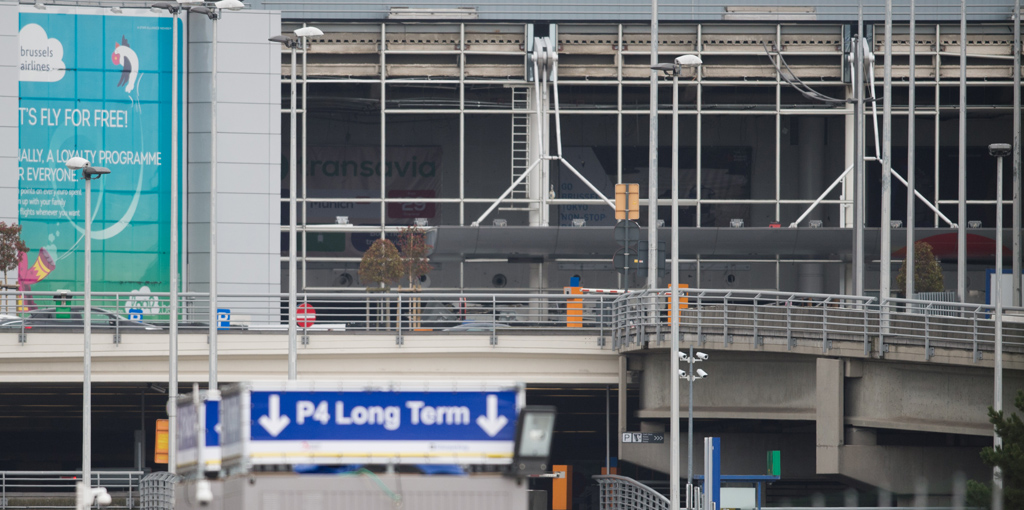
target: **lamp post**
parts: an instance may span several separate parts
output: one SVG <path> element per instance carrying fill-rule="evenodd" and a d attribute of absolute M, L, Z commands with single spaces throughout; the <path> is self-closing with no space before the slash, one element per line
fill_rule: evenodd
<path fill-rule="evenodd" d="M 217 301 L 217 126 L 217 21 L 221 18 L 221 10 L 240 10 L 245 6 L 238 0 L 221 0 L 213 3 L 213 6 L 196 6 L 190 8 L 190 12 L 206 15 L 212 22 L 211 61 L 211 126 L 210 135 L 211 143 L 210 166 L 210 222 L 209 305 L 209 390 L 217 390 L 217 334 L 219 323 Z"/>
<path fill-rule="evenodd" d="M 304 53 L 306 49 L 306 37 L 324 35 L 320 29 L 307 26 L 294 31 L 299 40 L 282 35 L 271 37 L 270 41 L 280 43 L 291 49 L 290 66 L 291 75 L 290 88 L 290 137 L 289 170 L 289 241 L 288 322 L 289 348 L 288 355 L 288 379 L 294 381 L 297 377 L 297 332 L 296 315 L 297 299 L 296 254 L 297 250 L 296 209 L 297 176 L 296 169 L 297 147 L 296 73 L 296 48 L 301 45 Z"/>
<path fill-rule="evenodd" d="M 995 281 L 993 285 L 993 300 L 995 307 L 994 387 L 994 400 L 993 411 L 1002 412 L 1003 391 L 1002 382 L 1003 377 L 1002 370 L 1003 357 L 1002 336 L 1002 313 L 1001 282 L 1003 270 L 1003 244 L 1002 240 L 1003 228 L 1003 158 L 1011 155 L 1012 145 L 1004 143 L 989 144 L 989 151 L 991 155 L 997 158 L 996 214 L 995 267 Z M 1003 479 L 1001 470 L 997 465 L 993 470 L 992 509 L 997 510 L 1003 510 Z M 995 432 L 993 442 L 994 449 L 1002 446 L 1002 438 Z"/>
<path fill-rule="evenodd" d="M 173 404 L 167 406 L 168 420 L 168 472 L 176 473 L 176 405 L 178 390 L 178 372 L 177 368 L 178 356 L 177 346 L 178 330 L 178 215 L 178 72 L 178 17 L 182 7 L 176 2 L 162 2 L 151 5 L 154 10 L 165 10 L 172 14 L 172 89 L 171 124 L 172 128 L 171 141 L 172 148 L 171 157 L 170 255 L 169 300 L 169 369 L 168 402 Z"/>
<path fill-rule="evenodd" d="M 82 479 L 88 489 L 91 485 L 91 307 L 91 181 L 101 175 L 111 173 L 108 168 L 91 166 L 90 162 L 80 157 L 73 157 L 66 161 L 66 166 L 72 170 L 82 170 L 82 178 L 85 182 L 84 247 L 84 306 L 82 315 L 84 328 L 83 370 L 83 416 Z"/>
<path fill-rule="evenodd" d="M 671 325 L 671 372 L 673 379 L 670 391 L 671 408 L 670 425 L 670 500 L 671 510 L 680 508 L 679 479 L 679 384 L 674 378 L 679 369 L 679 285 L 678 262 L 679 257 L 678 210 L 679 206 L 678 187 L 679 183 L 678 158 L 678 79 L 683 67 L 697 67 L 703 63 L 697 55 L 682 55 L 670 64 L 660 64 L 652 66 L 653 71 L 661 70 L 673 76 L 672 134 L 672 170 L 671 195 L 672 199 L 671 216 L 671 264 L 670 307 L 669 318 Z M 692 451 L 692 394 L 691 396 L 690 448 Z M 690 452 L 689 465 L 692 476 L 692 452 Z M 688 475 L 688 495 L 692 481 Z"/>

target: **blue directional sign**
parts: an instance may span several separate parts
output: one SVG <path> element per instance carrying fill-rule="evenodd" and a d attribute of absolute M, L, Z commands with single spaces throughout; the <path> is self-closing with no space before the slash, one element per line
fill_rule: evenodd
<path fill-rule="evenodd" d="M 522 386 L 511 383 L 446 386 L 403 383 L 400 387 L 361 387 L 348 383 L 325 387 L 324 383 L 292 383 L 255 383 L 224 391 L 221 415 L 223 429 L 221 436 L 223 464 L 239 465 L 312 463 L 318 464 L 373 463 L 505 464 L 511 462 L 518 413 L 523 401 Z"/>

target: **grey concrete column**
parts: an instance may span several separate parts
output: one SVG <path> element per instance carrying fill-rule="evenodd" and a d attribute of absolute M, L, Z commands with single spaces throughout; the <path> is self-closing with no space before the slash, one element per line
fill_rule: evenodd
<path fill-rule="evenodd" d="M 817 474 L 838 474 L 840 470 L 839 449 L 844 443 L 844 368 L 843 360 L 818 358 L 816 362 L 816 470 Z"/>
<path fill-rule="evenodd" d="M 824 175 L 825 169 L 824 146 L 825 118 L 820 116 L 802 116 L 797 118 L 799 138 L 799 195 L 800 199 L 815 200 L 824 189 Z M 798 288 L 799 292 L 816 293 L 824 293 L 824 265 L 817 263 L 803 263 L 798 266 Z M 806 220 L 819 220 L 824 217 L 823 208 L 819 206 L 807 216 Z"/>

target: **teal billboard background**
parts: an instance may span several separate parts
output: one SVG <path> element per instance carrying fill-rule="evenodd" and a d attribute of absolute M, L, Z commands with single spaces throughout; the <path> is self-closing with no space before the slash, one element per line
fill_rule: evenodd
<path fill-rule="evenodd" d="M 67 169 L 63 162 L 74 156 L 84 157 L 94 166 L 108 167 L 111 173 L 92 182 L 93 291 L 101 292 L 168 292 L 169 262 L 171 139 L 172 17 L 140 11 L 136 14 L 113 14 L 109 10 L 55 7 L 43 14 L 30 8 L 20 13 L 19 194 L 19 222 L 23 225 L 22 237 L 30 249 L 19 268 L 19 288 L 32 291 L 83 290 L 84 244 L 84 184 L 79 173 Z M 185 39 L 179 24 L 179 43 Z"/>

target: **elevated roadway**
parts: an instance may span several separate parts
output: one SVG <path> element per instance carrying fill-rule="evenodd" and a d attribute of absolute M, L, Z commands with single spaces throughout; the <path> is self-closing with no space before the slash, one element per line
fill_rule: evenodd
<path fill-rule="evenodd" d="M 985 305 L 767 292 L 685 289 L 681 317 L 681 344 L 707 352 L 711 358 L 701 366 L 712 375 L 693 384 L 696 437 L 715 435 L 723 437 L 723 467 L 728 474 L 761 474 L 767 450 L 782 450 L 785 477 L 808 480 L 829 478 L 909 495 L 918 476 L 928 477 L 932 494 L 949 494 L 956 471 L 981 480 L 989 476 L 977 453 L 992 440 L 986 412 L 992 401 L 995 334 L 992 307 Z M 670 413 L 669 334 L 667 295 L 661 291 L 632 293 L 626 296 L 560 295 L 489 298 L 476 295 L 469 297 L 492 308 L 461 304 L 458 317 L 471 323 L 468 332 L 424 325 L 425 308 L 413 320 L 401 305 L 388 308 L 394 315 L 382 323 L 351 322 L 344 331 L 300 333 L 298 372 L 300 379 L 521 380 L 529 385 L 590 386 L 619 385 L 619 396 L 638 388 L 639 402 L 629 407 L 620 399 L 618 432 L 637 422 L 643 432 L 667 431 Z M 81 381 L 82 333 L 70 328 L 0 332 L 0 383 L 72 383 Z M 169 339 L 165 331 L 115 334 L 101 331 L 93 335 L 93 381 L 101 383 L 166 383 Z M 250 313 L 251 328 L 219 333 L 219 380 L 224 383 L 287 377 L 287 332 L 258 326 Z M 1012 409 L 1015 393 L 1024 387 L 1024 310 L 1009 308 L 1004 314 L 1004 409 Z M 185 329 L 179 337 L 179 379 L 184 383 L 207 381 L 208 347 L 205 330 Z M 620 459 L 667 473 L 670 456 L 666 444 L 619 444 Z M 685 418 L 689 396 L 683 384 L 680 404 Z M 346 296 L 345 300 L 366 300 L 368 296 Z M 459 303 L 459 296 L 448 296 L 446 302 Z"/>

